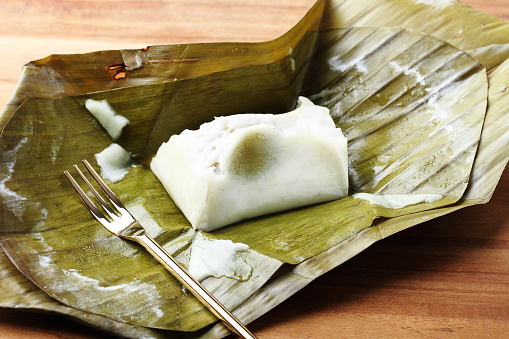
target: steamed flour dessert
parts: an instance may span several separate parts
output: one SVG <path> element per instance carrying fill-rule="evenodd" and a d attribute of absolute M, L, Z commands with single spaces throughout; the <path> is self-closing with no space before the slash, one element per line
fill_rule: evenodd
<path fill-rule="evenodd" d="M 130 123 L 128 119 L 116 113 L 107 100 L 100 100 L 86 99 L 85 106 L 90 113 L 95 117 L 107 132 L 114 141 L 120 137 L 123 128 Z"/>
<path fill-rule="evenodd" d="M 381 195 L 365 193 L 357 193 L 353 195 L 354 198 L 361 199 L 369 201 L 372 205 L 376 205 L 381 207 L 393 209 L 400 209 L 412 205 L 422 203 L 428 203 L 435 202 L 440 200 L 444 197 L 439 194 L 387 194 Z"/>
<path fill-rule="evenodd" d="M 249 246 L 242 243 L 235 243 L 230 240 L 214 239 L 206 238 L 202 233 L 197 232 L 192 242 L 190 259 L 188 271 L 194 278 L 200 281 L 212 276 L 217 278 L 226 277 L 230 279 L 234 279 L 240 281 L 245 281 L 251 276 L 253 269 L 246 261 L 243 256 L 249 251 Z"/>
<path fill-rule="evenodd" d="M 95 154 L 95 156 L 97 163 L 100 167 L 101 171 L 101 176 L 106 179 L 113 183 L 123 179 L 124 177 L 129 171 L 133 164 L 130 154 L 126 150 L 116 143 L 112 143 L 112 144 L 99 153 Z"/>
<path fill-rule="evenodd" d="M 336 128 L 327 108 L 316 106 L 308 99 L 300 96 L 297 108 L 289 113 L 275 115 L 271 114 L 242 114 L 217 118 L 211 122 L 203 124 L 197 131 L 185 130 L 181 134 L 173 136 L 161 146 L 151 163 L 152 170 L 195 229 L 209 231 L 248 218 L 311 204 L 338 199 L 348 194 L 347 156 L 347 141 L 340 129 Z"/>

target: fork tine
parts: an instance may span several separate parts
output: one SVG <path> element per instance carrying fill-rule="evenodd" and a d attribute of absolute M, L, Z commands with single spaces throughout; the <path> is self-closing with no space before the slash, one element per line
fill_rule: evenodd
<path fill-rule="evenodd" d="M 73 165 L 76 171 L 97 199 L 101 205 L 112 219 L 114 219 L 118 217 L 114 210 L 110 207 L 97 191 L 83 173 L 79 168 L 77 165 Z"/>
<path fill-rule="evenodd" d="M 103 180 L 89 163 L 87 160 L 82 160 L 83 163 L 92 176 L 104 192 L 119 211 L 125 212 L 129 213 L 120 200 L 106 184 Z"/>
<path fill-rule="evenodd" d="M 66 169 L 64 173 L 68 180 L 69 180 L 73 187 L 89 210 L 95 218 L 101 222 L 107 218 L 104 215 L 95 205 L 81 188 L 79 185 L 72 176 Z"/>

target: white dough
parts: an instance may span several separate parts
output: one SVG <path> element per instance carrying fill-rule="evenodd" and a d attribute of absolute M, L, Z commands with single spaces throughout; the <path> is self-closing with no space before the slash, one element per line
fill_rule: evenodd
<path fill-rule="evenodd" d="M 381 195 L 365 193 L 358 193 L 353 195 L 354 198 L 363 199 L 369 201 L 372 205 L 376 205 L 387 208 L 393 209 L 397 209 L 416 204 L 425 202 L 428 203 L 437 201 L 442 199 L 444 197 L 439 194 L 389 194 Z"/>
<path fill-rule="evenodd" d="M 122 116 L 117 114 L 107 101 L 108 100 L 102 100 L 100 101 L 91 99 L 87 99 L 85 103 L 85 107 L 91 112 L 105 129 L 110 136 L 114 141 L 118 139 L 122 133 L 122 129 L 129 123 L 128 119 Z"/>
<path fill-rule="evenodd" d="M 249 246 L 241 243 L 235 243 L 230 240 L 212 239 L 206 238 L 202 233 L 198 232 L 194 238 L 191 247 L 191 256 L 189 264 L 188 271 L 196 280 L 201 281 L 212 276 L 217 278 L 224 277 L 241 281 L 245 281 L 251 276 L 253 269 L 245 260 L 241 254 L 249 252 Z"/>
<path fill-rule="evenodd" d="M 116 143 L 113 143 L 105 149 L 99 153 L 95 155 L 96 160 L 101 170 L 101 176 L 106 179 L 112 182 L 116 182 L 122 180 L 132 166 L 132 160 L 130 154 L 126 150 Z"/>
<path fill-rule="evenodd" d="M 172 136 L 168 142 L 162 144 L 151 163 L 152 170 L 195 229 L 209 231 L 248 218 L 316 203 L 342 198 L 348 194 L 347 153 L 347 141 L 340 129 L 336 128 L 327 108 L 316 106 L 308 99 L 300 96 L 297 108 L 286 114 L 242 114 L 217 118 L 211 122 L 203 124 L 197 131 L 185 130 L 179 135 Z"/>

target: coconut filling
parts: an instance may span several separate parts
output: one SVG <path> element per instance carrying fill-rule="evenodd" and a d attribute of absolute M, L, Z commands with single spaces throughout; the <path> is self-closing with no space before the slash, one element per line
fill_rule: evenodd
<path fill-rule="evenodd" d="M 296 110 L 282 114 L 242 114 L 217 118 L 194 131 L 188 130 L 173 136 L 161 146 L 150 164 L 152 170 L 195 229 L 209 231 L 244 219 L 316 203 L 342 198 L 348 194 L 347 156 L 347 142 L 340 129 L 336 127 L 327 108 L 314 105 L 310 100 L 300 96 Z"/>

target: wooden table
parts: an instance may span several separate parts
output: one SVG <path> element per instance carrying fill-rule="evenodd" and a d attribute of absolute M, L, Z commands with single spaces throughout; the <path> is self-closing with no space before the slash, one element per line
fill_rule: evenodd
<path fill-rule="evenodd" d="M 506 170 L 492 199 L 488 204 L 465 209 L 407 230 L 378 243 L 346 263 L 319 278 L 285 302 L 250 325 L 250 329 L 261 338 L 382 337 L 401 337 L 410 338 L 507 337 L 509 330 L 509 170 Z M 219 1 L 67 0 L 1 0 L 0 5 L 0 106 L 4 106 L 19 77 L 22 64 L 55 53 L 72 53 L 108 49 L 131 48 L 155 44 L 220 41 L 260 41 L 274 38 L 289 30 L 303 15 L 315 0 L 223 0 Z M 105 335 L 57 315 L 43 315 L 8 309 L 0 311 L 0 338 L 109 338 Z M 509 21 L 509 3 L 505 0 L 462 0 L 473 7 Z"/>

